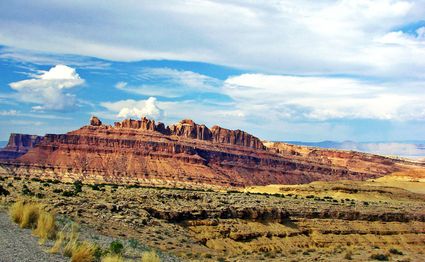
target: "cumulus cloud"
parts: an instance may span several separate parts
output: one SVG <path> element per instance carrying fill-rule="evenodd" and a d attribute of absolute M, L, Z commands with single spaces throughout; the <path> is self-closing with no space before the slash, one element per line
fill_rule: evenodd
<path fill-rule="evenodd" d="M 140 101 L 132 100 L 123 100 L 115 102 L 105 102 L 101 103 L 102 106 L 113 112 L 115 112 L 117 117 L 122 118 L 127 118 L 136 117 L 134 118 L 149 117 L 155 119 L 161 119 L 163 115 L 163 110 L 158 107 L 157 103 L 157 99 L 154 97 L 150 97 L 146 100 L 138 100 Z"/>
<path fill-rule="evenodd" d="M 36 104 L 33 108 L 35 110 L 59 110 L 57 111 L 67 110 L 75 107 L 77 101 L 75 95 L 72 94 L 66 91 L 84 83 L 84 79 L 80 78 L 75 69 L 64 65 L 57 65 L 46 71 L 40 71 L 40 74 L 34 76 L 34 78 L 10 83 L 9 86 L 14 90 L 18 92 L 13 95 L 13 98 L 21 102 Z"/>
<path fill-rule="evenodd" d="M 345 78 L 325 77 L 306 77 L 258 74 L 244 74 L 228 78 L 224 83 L 223 92 L 235 100 L 239 109 L 247 113 L 280 119 L 308 119 L 319 120 L 340 119 L 344 118 L 349 119 L 409 120 L 425 120 L 425 106 L 423 102 L 425 98 L 424 94 L 418 94 L 417 90 L 405 88 L 402 93 L 394 91 L 394 86 L 387 84 L 377 84 Z"/>

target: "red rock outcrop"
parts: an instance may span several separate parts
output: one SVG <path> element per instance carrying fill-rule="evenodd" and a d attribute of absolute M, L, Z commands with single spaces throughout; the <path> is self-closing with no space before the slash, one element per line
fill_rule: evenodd
<path fill-rule="evenodd" d="M 5 148 L 1 149 L 0 150 L 0 159 L 8 160 L 12 159 L 16 159 L 24 154 L 30 149 L 37 145 L 41 141 L 42 137 L 41 136 L 24 134 L 20 134 L 12 133 L 9 138 L 8 144 L 7 144 Z"/>
<path fill-rule="evenodd" d="M 328 180 L 349 179 L 358 180 L 378 177 L 402 169 L 401 165 L 386 158 L 366 154 L 340 155 L 331 156 L 309 152 L 306 156 L 294 149 L 297 154 L 290 154 L 278 148 L 266 147 L 258 138 L 240 130 L 231 130 L 215 126 L 210 129 L 204 125 L 199 125 L 191 120 L 183 120 L 177 124 L 169 127 L 146 118 L 139 120 L 126 119 L 111 126 L 102 124 L 100 120 L 92 119 L 91 124 L 63 135 L 47 134 L 38 145 L 16 160 L 14 164 L 16 173 L 34 173 L 59 178 L 64 177 L 91 181 L 121 183 L 139 183 L 143 184 L 174 183 L 209 184 L 228 186 L 235 186 L 306 183 L 318 180 Z M 361 155 L 362 166 L 355 164 L 344 166 L 337 161 L 357 161 Z"/>

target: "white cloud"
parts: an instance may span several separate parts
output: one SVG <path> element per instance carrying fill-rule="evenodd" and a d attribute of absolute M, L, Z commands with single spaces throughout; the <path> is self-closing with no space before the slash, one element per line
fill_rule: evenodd
<path fill-rule="evenodd" d="M 149 96 L 176 97 L 190 94 L 194 92 L 198 93 L 213 92 L 217 92 L 220 85 L 221 81 L 211 77 L 190 71 L 186 71 L 167 68 L 144 68 L 140 73 L 133 77 L 144 84 L 137 86 L 130 85 L 126 82 L 120 81 L 114 86 L 118 89 L 131 93 Z"/>
<path fill-rule="evenodd" d="M 425 2 L 420 0 L 363 0 L 325 1 L 289 0 L 258 2 L 234 0 L 230 1 L 179 1 L 175 0 L 154 2 L 145 0 L 137 2 L 127 1 L 103 5 L 101 1 L 84 1 L 71 4 L 59 2 L 55 3 L 19 1 L 0 3 L 0 43 L 9 46 L 60 53 L 67 53 L 93 56 L 115 60 L 166 59 L 200 61 L 260 70 L 270 73 L 305 74 L 324 74 L 333 73 L 360 74 L 393 78 L 404 76 L 422 77 L 417 70 L 411 70 L 425 61 L 425 56 L 420 48 L 411 49 L 406 44 L 396 47 L 375 40 L 408 24 L 422 20 L 425 15 Z M 46 13 L 58 13 L 62 23 L 53 23 L 53 18 L 42 16 Z M 30 9 L 31 13 L 22 11 Z"/>
<path fill-rule="evenodd" d="M 0 116 L 14 116 L 18 115 L 18 111 L 16 110 L 0 110 Z"/>
<path fill-rule="evenodd" d="M 71 89 L 84 83 L 84 80 L 80 78 L 75 69 L 64 65 L 56 65 L 48 71 L 41 71 L 39 75 L 35 75 L 33 79 L 24 80 L 8 84 L 14 90 L 18 92 L 12 95 L 13 98 L 21 102 L 36 104 L 38 105 L 32 107 L 35 110 L 66 110 L 75 107 L 77 101 L 75 96 L 65 91 Z"/>
<path fill-rule="evenodd" d="M 285 120 L 304 119 L 320 120 L 337 119 L 369 119 L 392 120 L 425 120 L 425 106 L 423 102 L 425 98 L 425 93 L 418 94 L 417 90 L 405 88 L 400 94 L 393 85 L 385 84 L 366 83 L 362 81 L 344 78 L 318 77 L 302 77 L 275 75 L 251 74 L 245 74 L 228 78 L 223 87 L 223 92 L 236 101 L 236 107 L 247 114 L 259 117 Z"/>
<path fill-rule="evenodd" d="M 161 119 L 163 115 L 163 110 L 158 107 L 156 97 L 151 97 L 146 100 L 141 100 L 137 101 L 133 100 L 123 100 L 115 102 L 105 102 L 101 103 L 101 105 L 111 111 L 116 113 L 116 117 L 122 118 L 126 118 L 137 117 L 135 118 L 147 117 L 155 119 Z"/>

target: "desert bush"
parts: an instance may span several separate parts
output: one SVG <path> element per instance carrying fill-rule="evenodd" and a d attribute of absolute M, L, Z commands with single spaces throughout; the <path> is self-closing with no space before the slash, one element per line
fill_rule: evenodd
<path fill-rule="evenodd" d="M 75 193 L 79 193 L 83 191 L 82 190 L 83 185 L 81 181 L 80 180 L 76 180 L 76 182 L 75 180 L 73 184 L 74 186 L 74 191 Z"/>
<path fill-rule="evenodd" d="M 55 188 L 54 190 L 53 188 L 53 193 L 62 193 L 63 191 L 63 190 L 59 188 Z"/>
<path fill-rule="evenodd" d="M 0 186 L 0 197 L 2 195 L 7 196 L 11 193 L 7 190 L 1 185 Z"/>
<path fill-rule="evenodd" d="M 114 254 L 116 255 L 108 255 L 102 258 L 101 261 L 104 262 L 124 262 L 124 258 L 123 260 L 122 256 L 118 255 Z"/>
<path fill-rule="evenodd" d="M 383 261 L 387 261 L 389 260 L 389 256 L 384 254 L 372 254 L 370 258 L 374 260 Z"/>
<path fill-rule="evenodd" d="M 141 261 L 144 262 L 160 262 L 160 258 L 156 252 L 152 250 L 150 251 L 146 251 L 142 253 Z"/>
<path fill-rule="evenodd" d="M 118 240 L 116 240 L 110 243 L 110 245 L 109 250 L 110 248 L 111 253 L 116 254 L 121 254 L 123 251 L 124 247 L 122 243 Z"/>
<path fill-rule="evenodd" d="M 395 248 L 392 248 L 388 251 L 392 254 L 399 255 L 403 255 L 403 252 L 402 252 Z"/>
<path fill-rule="evenodd" d="M 75 191 L 63 191 L 62 195 L 66 197 L 71 197 L 76 196 L 76 195 Z"/>
<path fill-rule="evenodd" d="M 56 235 L 56 220 L 54 215 L 41 209 L 40 208 L 37 221 L 37 225 L 33 232 L 33 234 L 39 237 L 40 239 L 40 243 L 44 243 L 47 239 L 54 239 Z"/>
<path fill-rule="evenodd" d="M 36 193 L 35 196 L 40 199 L 45 197 L 46 196 L 42 193 Z"/>
<path fill-rule="evenodd" d="M 86 242 L 78 243 L 72 247 L 72 251 L 71 262 L 90 262 L 94 261 L 95 257 L 94 255 L 96 250 L 96 245 L 93 244 L 85 241 Z"/>
<path fill-rule="evenodd" d="M 23 187 L 21 193 L 24 195 L 32 196 L 35 194 L 26 186 L 28 185 L 23 185 Z"/>
<path fill-rule="evenodd" d="M 129 242 L 130 247 L 134 249 L 138 248 L 139 244 L 138 240 L 134 239 L 130 239 Z"/>

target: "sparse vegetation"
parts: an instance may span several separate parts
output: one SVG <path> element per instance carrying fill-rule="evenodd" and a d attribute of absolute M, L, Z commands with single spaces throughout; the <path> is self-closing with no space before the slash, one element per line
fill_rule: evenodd
<path fill-rule="evenodd" d="M 142 253 L 142 255 L 141 262 L 160 262 L 160 258 L 156 252 L 152 250 L 150 251 L 146 251 Z"/>
<path fill-rule="evenodd" d="M 402 252 L 395 248 L 392 248 L 388 251 L 392 254 L 397 255 L 403 255 L 403 252 Z"/>
<path fill-rule="evenodd" d="M 389 256 L 384 254 L 372 254 L 370 258 L 374 260 L 383 261 L 387 261 L 389 260 Z"/>
<path fill-rule="evenodd" d="M 6 196 L 10 195 L 10 192 L 1 185 L 0 186 L 0 196 Z"/>
<path fill-rule="evenodd" d="M 352 259 L 353 253 L 351 250 L 348 250 L 345 255 L 344 258 L 347 260 L 352 260 L 353 258 Z"/>
<path fill-rule="evenodd" d="M 23 195 L 29 196 L 33 196 L 34 194 L 28 187 L 28 186 L 24 184 L 22 188 L 22 191 L 21 191 Z"/>
<path fill-rule="evenodd" d="M 54 239 L 56 235 L 56 230 L 55 217 L 52 213 L 46 212 L 43 208 L 43 206 L 37 203 L 30 202 L 26 203 L 23 201 L 17 201 L 11 206 L 9 210 L 9 214 L 13 221 L 18 224 L 22 228 L 33 228 L 33 235 L 40 237 L 40 243 L 44 243 L 48 239 Z"/>
<path fill-rule="evenodd" d="M 56 235 L 56 229 L 55 216 L 52 214 L 41 209 L 40 208 L 37 221 L 37 225 L 34 231 L 32 233 L 40 238 L 40 243 L 44 243 L 47 239 L 54 239 Z"/>
<path fill-rule="evenodd" d="M 122 256 L 115 254 L 111 255 L 108 255 L 102 258 L 101 261 L 102 262 L 124 262 L 124 258 L 123 260 Z"/>
<path fill-rule="evenodd" d="M 116 254 L 121 254 L 123 252 L 124 246 L 119 240 L 116 240 L 110 243 L 110 249 L 111 253 Z"/>
<path fill-rule="evenodd" d="M 18 201 L 12 205 L 9 211 L 9 213 L 13 221 L 18 224 L 21 228 L 31 228 L 35 227 L 36 224 L 39 216 L 40 210 L 40 205 L 35 203 L 25 203 L 22 201 Z"/>
<path fill-rule="evenodd" d="M 57 233 L 55 242 L 51 249 L 48 251 L 51 253 L 58 253 L 61 249 L 65 239 L 65 233 L 62 231 L 61 231 Z"/>
<path fill-rule="evenodd" d="M 73 245 L 71 253 L 72 253 L 71 258 L 71 262 L 90 262 L 94 261 L 95 257 L 96 245 L 93 244 L 85 241 L 84 242 Z"/>

